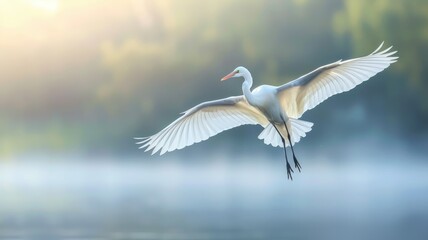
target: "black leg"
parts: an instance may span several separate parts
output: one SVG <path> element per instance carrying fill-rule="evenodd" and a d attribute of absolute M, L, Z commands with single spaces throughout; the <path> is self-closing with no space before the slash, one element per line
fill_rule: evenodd
<path fill-rule="evenodd" d="M 287 153 L 286 152 L 286 148 L 285 141 L 281 136 L 281 141 L 282 139 L 285 154 L 286 162 L 287 171 L 287 175 L 288 179 L 289 179 L 293 180 L 292 176 L 292 172 L 293 174 L 294 172 L 290 165 L 288 161 Z"/>
<path fill-rule="evenodd" d="M 274 124 L 273 125 L 280 136 L 283 144 L 285 156 L 286 162 L 287 174 L 287 178 L 293 180 L 292 176 L 292 172 L 293 174 L 294 172 L 289 163 L 287 154 L 286 149 L 285 141 L 284 139 Z"/>
<path fill-rule="evenodd" d="M 291 142 L 290 136 L 287 125 L 286 124 L 284 120 L 284 124 L 287 131 L 287 135 L 291 148 L 293 156 L 294 164 L 295 164 L 295 168 L 297 168 L 300 173 L 301 171 L 301 166 L 297 159 L 295 155 L 293 146 Z"/>

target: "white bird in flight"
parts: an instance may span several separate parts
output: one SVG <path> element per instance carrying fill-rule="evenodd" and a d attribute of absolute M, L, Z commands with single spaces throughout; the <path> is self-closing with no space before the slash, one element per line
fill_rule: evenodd
<path fill-rule="evenodd" d="M 393 56 L 397 51 L 390 51 L 393 46 L 381 51 L 383 43 L 373 52 L 369 55 L 344 61 L 341 60 L 321 67 L 281 86 L 262 85 L 251 91 L 253 80 L 250 72 L 241 65 L 220 80 L 223 81 L 231 78 L 244 77 L 242 87 L 243 95 L 226 98 L 202 103 L 188 110 L 179 118 L 159 132 L 149 137 L 137 138 L 137 144 L 141 144 L 140 149 L 146 147 L 145 151 L 152 150 L 152 155 L 160 150 L 160 155 L 178 149 L 203 141 L 221 132 L 244 124 L 261 125 L 264 129 L 257 138 L 264 140 L 265 144 L 284 148 L 288 179 L 292 178 L 293 170 L 288 161 L 286 147 L 290 145 L 293 156 L 295 166 L 300 172 L 301 167 L 295 156 L 293 146 L 310 131 L 314 123 L 298 120 L 303 113 L 313 108 L 331 96 L 339 93 L 348 91 L 385 69 L 391 64 L 397 61 L 398 57 Z"/>

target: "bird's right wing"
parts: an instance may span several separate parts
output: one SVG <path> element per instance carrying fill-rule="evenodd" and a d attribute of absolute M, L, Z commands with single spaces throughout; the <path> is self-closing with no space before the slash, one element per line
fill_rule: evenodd
<path fill-rule="evenodd" d="M 267 125 L 268 121 L 260 111 L 249 104 L 243 96 L 237 96 L 218 100 L 206 102 L 200 104 L 184 112 L 184 115 L 159 132 L 147 138 L 135 138 L 141 141 L 136 144 L 142 144 L 140 148 L 146 148 L 145 152 L 153 149 L 152 155 L 160 150 L 160 154 L 182 148 L 207 139 L 223 131 L 245 124 L 259 124 L 263 126 Z"/>
<path fill-rule="evenodd" d="M 389 51 L 392 47 L 386 49 L 380 52 L 383 42 L 374 52 L 369 55 L 344 61 L 339 61 L 321 67 L 297 79 L 278 87 L 277 90 L 277 95 L 280 100 L 282 106 L 289 117 L 295 118 L 299 118 L 304 112 L 313 108 L 331 96 L 343 92 L 348 91 L 380 72 L 396 61 L 398 57 L 393 56 L 397 51 Z"/>

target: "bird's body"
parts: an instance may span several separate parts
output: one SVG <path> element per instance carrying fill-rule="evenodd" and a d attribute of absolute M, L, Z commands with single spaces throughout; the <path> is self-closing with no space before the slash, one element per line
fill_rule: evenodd
<path fill-rule="evenodd" d="M 260 124 L 264 129 L 259 136 L 265 143 L 275 147 L 279 146 L 284 148 L 287 165 L 287 171 L 289 179 L 293 171 L 289 165 L 285 146 L 291 146 L 295 167 L 300 171 L 301 167 L 295 156 L 293 146 L 296 143 L 310 131 L 313 124 L 309 122 L 298 120 L 304 112 L 313 108 L 331 96 L 343 92 L 348 91 L 386 68 L 399 57 L 391 56 L 397 52 L 389 52 L 391 48 L 381 51 L 382 44 L 372 54 L 362 57 L 328 64 L 283 85 L 279 86 L 262 85 L 252 90 L 253 79 L 249 71 L 243 67 L 239 67 L 224 77 L 222 81 L 234 77 L 244 77 L 242 87 L 243 95 L 202 103 L 186 111 L 184 115 L 156 134 L 146 138 L 138 138 L 140 146 L 148 151 L 153 149 L 152 155 L 160 150 L 160 154 L 182 148 L 207 139 L 225 130 L 245 124 Z"/>
<path fill-rule="evenodd" d="M 269 122 L 277 123 L 278 124 L 282 124 L 283 120 L 288 120 L 288 116 L 287 116 L 285 111 L 281 107 L 280 103 L 276 94 L 277 90 L 277 87 L 269 85 L 262 85 L 254 89 L 252 92 L 251 91 L 254 101 L 248 101 L 250 105 L 255 107 L 262 112 Z"/>

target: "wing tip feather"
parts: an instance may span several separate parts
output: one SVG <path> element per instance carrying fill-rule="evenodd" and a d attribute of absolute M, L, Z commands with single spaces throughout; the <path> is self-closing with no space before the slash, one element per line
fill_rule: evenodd
<path fill-rule="evenodd" d="M 384 41 L 380 42 L 382 43 L 369 55 L 373 55 L 377 53 L 378 53 L 378 52 L 382 47 L 384 45 Z"/>

